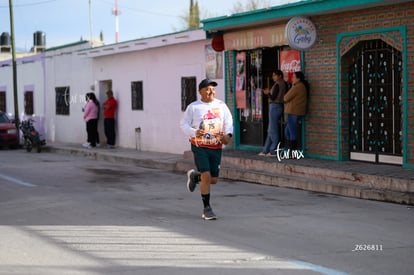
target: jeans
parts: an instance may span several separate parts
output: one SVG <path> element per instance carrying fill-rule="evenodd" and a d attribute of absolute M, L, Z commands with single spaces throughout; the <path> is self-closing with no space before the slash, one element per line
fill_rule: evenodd
<path fill-rule="evenodd" d="M 298 122 L 304 117 L 302 116 L 295 115 L 291 114 L 288 114 L 287 117 L 287 124 L 285 130 L 285 134 L 286 140 L 293 141 L 297 140 L 297 136 Z"/>
<path fill-rule="evenodd" d="M 262 152 L 267 154 L 268 153 L 274 154 L 278 144 L 280 141 L 280 125 L 279 123 L 281 118 L 283 114 L 283 104 L 279 103 L 273 103 L 269 104 L 269 122 L 267 131 L 267 135 L 264 147 Z"/>

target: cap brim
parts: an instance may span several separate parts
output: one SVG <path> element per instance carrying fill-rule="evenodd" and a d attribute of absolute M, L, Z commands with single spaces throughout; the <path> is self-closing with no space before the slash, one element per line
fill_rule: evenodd
<path fill-rule="evenodd" d="M 214 86 L 214 87 L 218 85 L 216 82 L 212 81 L 211 82 L 205 83 L 199 88 L 201 89 L 205 88 L 209 86 Z"/>

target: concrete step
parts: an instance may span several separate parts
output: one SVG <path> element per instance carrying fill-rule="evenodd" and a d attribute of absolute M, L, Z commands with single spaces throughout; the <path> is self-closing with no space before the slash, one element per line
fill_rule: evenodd
<path fill-rule="evenodd" d="M 227 156 L 223 156 L 220 174 L 220 178 L 231 180 L 235 180 L 286 188 L 290 188 L 335 195 L 389 202 L 414 205 L 414 193 L 412 189 L 412 181 L 404 179 L 388 178 L 360 173 L 348 172 L 312 167 L 307 167 L 298 165 L 276 162 L 271 162 Z M 184 158 L 176 163 L 175 170 L 181 172 L 194 168 L 192 156 L 191 152 L 184 154 Z"/>
<path fill-rule="evenodd" d="M 362 187 L 363 188 L 388 190 L 398 192 L 406 192 L 410 193 L 414 192 L 414 186 L 413 181 L 408 179 L 367 174 L 359 172 L 343 171 L 320 167 L 315 167 L 303 166 L 294 162 L 285 163 L 276 161 L 268 162 L 252 159 L 245 159 L 227 156 L 223 158 L 223 165 L 225 166 L 260 172 L 265 171 L 279 175 L 310 178 L 317 179 L 321 181 L 327 181 L 340 182 L 344 184 L 349 184 Z"/>

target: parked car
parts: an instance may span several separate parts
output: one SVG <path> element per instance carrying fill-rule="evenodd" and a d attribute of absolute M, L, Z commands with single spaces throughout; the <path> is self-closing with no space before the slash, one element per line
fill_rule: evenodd
<path fill-rule="evenodd" d="M 9 119 L 8 115 L 4 112 L 0 111 L 0 147 L 3 147 L 8 146 L 14 148 L 20 147 L 19 146 L 19 141 L 18 130 L 15 125 L 13 121 Z"/>

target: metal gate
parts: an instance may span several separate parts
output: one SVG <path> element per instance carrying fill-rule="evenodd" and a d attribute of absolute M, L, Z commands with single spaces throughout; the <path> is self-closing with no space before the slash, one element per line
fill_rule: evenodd
<path fill-rule="evenodd" d="M 381 40 L 371 40 L 358 43 L 353 51 L 353 62 L 349 68 L 349 128 L 350 159 L 382 163 L 402 164 L 402 68 L 402 62 L 401 53 Z"/>

